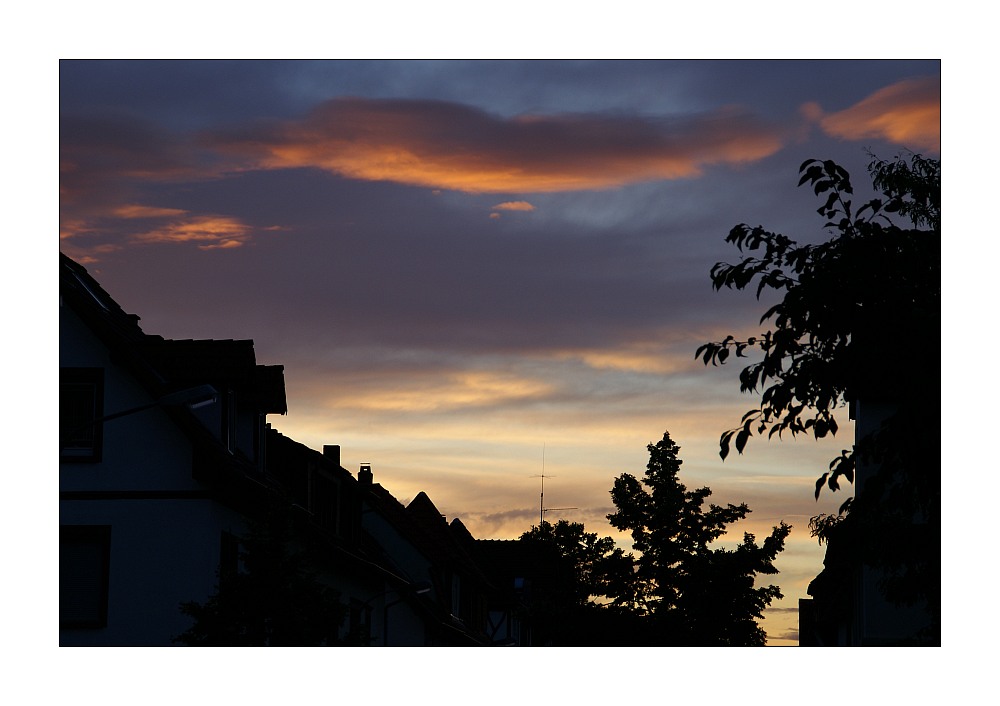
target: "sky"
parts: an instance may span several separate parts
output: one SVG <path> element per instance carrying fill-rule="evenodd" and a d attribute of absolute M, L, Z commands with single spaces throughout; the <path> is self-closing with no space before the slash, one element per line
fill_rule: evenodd
<path fill-rule="evenodd" d="M 759 318 L 773 300 L 747 292 L 713 291 L 709 271 L 717 261 L 737 262 L 740 254 L 723 239 L 736 224 L 762 225 L 805 243 L 826 239 L 815 194 L 797 186 L 799 165 L 809 158 L 834 159 L 852 173 L 858 204 L 867 195 L 869 152 L 888 159 L 905 150 L 940 157 L 941 65 L 939 61 L 610 61 L 114 61 L 61 61 L 59 68 L 59 248 L 86 268 L 147 332 L 170 338 L 254 339 L 258 363 L 284 366 L 289 414 L 268 418 L 275 429 L 313 448 L 340 443 L 345 468 L 371 463 L 375 479 L 404 503 L 424 490 L 448 520 L 458 517 L 477 538 L 514 538 L 539 522 L 541 479 L 547 520 L 567 519 L 630 546 L 606 521 L 615 477 L 644 474 L 649 445 L 668 432 L 681 449 L 681 480 L 690 488 L 710 486 L 717 504 L 746 502 L 753 513 L 731 529 L 730 544 L 749 531 L 761 539 L 782 519 L 794 527 L 772 578 L 786 596 L 769 609 L 764 624 L 771 645 L 797 644 L 797 602 L 822 566 L 823 550 L 807 531 L 810 516 L 835 511 L 847 494 L 813 496 L 815 480 L 854 438 L 845 408 L 836 439 L 751 439 L 744 454 L 719 459 L 718 437 L 758 401 L 739 392 L 738 366 L 706 367 L 693 354 L 704 341 L 760 334 Z"/>

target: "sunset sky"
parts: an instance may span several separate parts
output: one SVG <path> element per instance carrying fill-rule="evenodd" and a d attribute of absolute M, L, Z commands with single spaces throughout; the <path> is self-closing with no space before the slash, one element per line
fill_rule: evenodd
<path fill-rule="evenodd" d="M 714 292 L 708 275 L 713 263 L 740 259 L 723 238 L 736 223 L 759 224 L 805 242 L 826 238 L 816 196 L 798 184 L 798 166 L 808 158 L 834 159 L 851 172 L 859 205 L 868 193 L 866 149 L 886 159 L 904 150 L 940 157 L 941 65 L 936 61 L 786 61 L 603 61 L 61 62 L 59 78 L 60 250 L 82 263 L 126 311 L 140 315 L 144 331 L 170 338 L 254 339 L 258 363 L 284 365 L 289 414 L 269 419 L 277 430 L 315 449 L 338 443 L 349 471 L 368 461 L 377 480 L 404 503 L 424 490 L 449 520 L 457 516 L 477 538 L 514 538 L 539 521 L 540 474 L 545 473 L 545 502 L 549 520 L 566 519 L 630 545 L 607 524 L 613 480 L 621 473 L 643 475 L 648 445 L 668 430 L 681 449 L 682 481 L 690 488 L 711 486 L 716 504 L 746 502 L 753 511 L 730 538 L 752 531 L 760 539 L 781 519 L 794 526 L 773 578 L 785 595 L 764 621 L 771 645 L 797 644 L 797 601 L 822 567 L 823 550 L 807 532 L 809 517 L 837 509 L 845 493 L 812 498 L 815 480 L 854 437 L 845 409 L 836 439 L 751 440 L 744 455 L 719 459 L 718 438 L 758 401 L 739 392 L 737 364 L 707 369 L 693 354 L 704 341 L 761 333 L 758 319 L 770 304 L 748 292 Z"/>

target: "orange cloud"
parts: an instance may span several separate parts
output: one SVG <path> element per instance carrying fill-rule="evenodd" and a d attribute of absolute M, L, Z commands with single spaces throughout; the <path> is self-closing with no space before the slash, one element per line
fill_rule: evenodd
<path fill-rule="evenodd" d="M 684 355 L 682 359 L 671 357 L 663 350 L 652 346 L 637 346 L 623 349 L 563 351 L 555 355 L 559 359 L 579 360 L 591 368 L 653 374 L 670 374 L 690 368 L 689 355 Z"/>
<path fill-rule="evenodd" d="M 182 209 L 153 207 L 136 204 L 129 204 L 115 208 L 113 212 L 115 216 L 126 219 L 141 218 L 174 217 L 184 215 L 188 212 Z"/>
<path fill-rule="evenodd" d="M 209 146 L 245 164 L 244 168 L 316 168 L 357 179 L 394 182 L 475 193 L 548 192 L 611 188 L 637 182 L 693 177 L 710 164 L 750 162 L 768 156 L 781 148 L 783 141 L 778 132 L 741 109 L 727 108 L 707 114 L 672 118 L 594 115 L 557 115 L 502 118 L 465 106 L 437 101 L 347 99 L 330 99 L 300 121 L 278 122 L 232 134 L 217 133 L 204 137 Z"/>
<path fill-rule="evenodd" d="M 86 219 L 63 216 L 60 219 L 60 239 L 65 240 L 85 234 L 92 229 Z"/>
<path fill-rule="evenodd" d="M 507 202 L 503 202 L 492 207 L 493 210 L 524 211 L 534 211 L 535 207 L 530 203 L 526 201 L 509 201 Z"/>
<path fill-rule="evenodd" d="M 250 237 L 249 228 L 238 219 L 220 216 L 205 216 L 181 222 L 174 222 L 132 237 L 133 241 L 142 243 L 183 242 L 195 242 L 200 249 L 228 249 L 242 246 Z"/>
<path fill-rule="evenodd" d="M 828 135 L 844 139 L 857 140 L 868 138 L 882 138 L 915 150 L 924 150 L 936 153 L 940 152 L 940 78 L 935 76 L 904 80 L 879 90 L 853 106 L 839 112 L 824 114 L 814 103 L 804 107 L 803 113 L 818 120 L 821 127 Z"/>
<path fill-rule="evenodd" d="M 554 386 L 541 380 L 498 372 L 473 372 L 463 371 L 394 385 L 391 389 L 369 389 L 347 398 L 340 396 L 330 406 L 382 412 L 435 412 L 476 407 L 487 407 L 500 404 L 539 398 L 552 392 Z"/>

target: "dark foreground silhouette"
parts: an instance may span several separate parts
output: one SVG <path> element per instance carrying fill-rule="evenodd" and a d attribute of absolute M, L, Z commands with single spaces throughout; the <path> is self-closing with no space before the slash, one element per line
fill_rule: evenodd
<path fill-rule="evenodd" d="M 775 289 L 783 298 L 760 318 L 773 328 L 742 341 L 731 337 L 701 346 L 696 353 L 705 363 L 722 364 L 757 348 L 764 358 L 742 369 L 741 392 L 761 394 L 759 407 L 746 412 L 740 426 L 721 434 L 720 455 L 725 458 L 732 442 L 741 454 L 753 434 L 805 434 L 819 438 L 837 433 L 836 413 L 846 408 L 855 423 L 855 444 L 834 460 L 816 483 L 816 498 L 825 487 L 836 493 L 842 481 L 854 484 L 855 495 L 842 505 L 839 514 L 814 516 L 810 524 L 813 535 L 828 546 L 825 569 L 808 589 L 816 604 L 802 606 L 801 644 L 940 644 L 941 464 L 941 308 L 940 162 L 908 154 L 889 161 L 873 158 L 869 170 L 875 196 L 855 210 L 849 173 L 832 161 L 807 160 L 801 167 L 800 185 L 808 183 L 825 202 L 818 210 L 832 236 L 823 243 L 802 245 L 781 234 L 742 224 L 733 229 L 726 240 L 748 255 L 735 265 L 719 263 L 710 272 L 715 287 Z"/>

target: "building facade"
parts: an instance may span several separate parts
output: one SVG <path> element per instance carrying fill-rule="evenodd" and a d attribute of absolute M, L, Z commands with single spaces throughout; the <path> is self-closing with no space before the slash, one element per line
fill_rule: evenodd
<path fill-rule="evenodd" d="M 258 364 L 250 340 L 170 340 L 143 332 L 138 317 L 125 312 L 77 262 L 60 255 L 60 646 L 168 646 L 192 627 L 192 616 L 181 611 L 181 604 L 213 605 L 238 599 L 231 576 L 249 576 L 247 548 L 262 524 L 280 522 L 289 555 L 309 555 L 309 576 L 335 595 L 343 609 L 342 626 L 326 643 L 384 646 L 477 646 L 519 643 L 489 627 L 511 622 L 497 589 L 467 550 L 474 540 L 458 519 L 448 524 L 423 492 L 405 507 L 373 479 L 370 466 L 361 467 L 356 477 L 341 465 L 339 445 L 315 451 L 271 428 L 267 417 L 287 412 L 282 366 Z"/>

